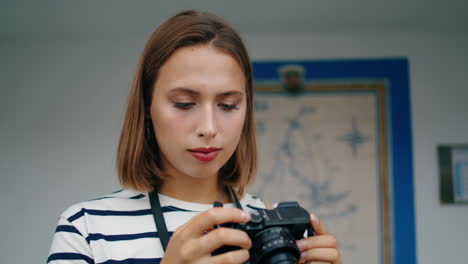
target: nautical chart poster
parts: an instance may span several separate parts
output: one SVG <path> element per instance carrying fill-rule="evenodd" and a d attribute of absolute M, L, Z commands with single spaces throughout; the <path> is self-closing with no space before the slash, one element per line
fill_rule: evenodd
<path fill-rule="evenodd" d="M 316 79 L 307 77 L 313 75 L 314 68 L 306 63 L 273 63 L 275 67 L 264 62 L 254 66 L 254 74 L 261 71 L 263 79 L 255 75 L 255 88 L 254 103 L 259 156 L 259 168 L 256 181 L 249 191 L 268 201 L 297 201 L 310 212 L 317 214 L 339 241 L 339 245 L 345 261 L 351 263 L 397 263 L 390 257 L 393 251 L 390 234 L 389 165 L 388 100 L 388 79 Z"/>

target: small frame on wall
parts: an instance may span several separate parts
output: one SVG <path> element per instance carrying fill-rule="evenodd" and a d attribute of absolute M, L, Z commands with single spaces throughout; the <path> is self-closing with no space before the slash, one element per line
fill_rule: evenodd
<path fill-rule="evenodd" d="M 438 145 L 438 155 L 440 187 L 440 202 L 443 204 L 468 204 L 468 144 L 454 144 L 450 145 Z"/>

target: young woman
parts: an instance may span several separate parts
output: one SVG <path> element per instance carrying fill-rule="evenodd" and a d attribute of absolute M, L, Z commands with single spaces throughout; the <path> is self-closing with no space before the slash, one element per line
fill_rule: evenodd
<path fill-rule="evenodd" d="M 246 186 L 253 180 L 257 165 L 257 157 L 253 113 L 252 75 L 249 57 L 243 43 L 235 30 L 215 15 L 193 11 L 184 11 L 166 21 L 152 35 L 145 48 L 133 82 L 118 150 L 117 165 L 119 177 L 123 190 L 97 199 L 73 205 L 62 213 L 53 240 L 48 262 L 52 264 L 71 263 L 207 263 L 245 263 L 249 258 L 249 248 L 253 244 L 245 232 L 235 229 L 215 226 L 225 223 L 244 223 L 250 220 L 250 208 L 264 208 L 263 202 L 245 193 Z M 297 241 L 297 245 L 302 252 L 300 263 L 342 263 L 336 241 L 313 214 L 310 218 L 317 235 Z M 220 254 L 211 253 L 224 245 L 237 246 L 239 249 Z M 225 203 L 224 207 L 213 208 L 213 201 Z M 241 198 L 239 203 L 234 203 L 237 197 Z"/>

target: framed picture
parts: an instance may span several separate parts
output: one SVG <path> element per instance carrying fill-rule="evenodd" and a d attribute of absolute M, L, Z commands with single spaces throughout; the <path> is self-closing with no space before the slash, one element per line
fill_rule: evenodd
<path fill-rule="evenodd" d="M 409 114 L 408 63 L 406 59 L 384 59 L 380 60 L 307 61 L 266 61 L 253 63 L 255 93 L 254 104 L 259 155 L 259 169 L 255 183 L 249 191 L 269 201 L 297 201 L 308 210 L 317 214 L 339 240 L 344 259 L 350 263 L 415 263 L 414 220 L 411 132 Z"/>
<path fill-rule="evenodd" d="M 437 149 L 439 166 L 440 184 L 440 201 L 444 204 L 468 204 L 468 144 L 459 144 L 457 145 L 439 145 Z"/>

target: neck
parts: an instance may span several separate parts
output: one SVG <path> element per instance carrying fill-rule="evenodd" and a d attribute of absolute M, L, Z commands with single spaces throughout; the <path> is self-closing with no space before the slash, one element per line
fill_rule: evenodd
<path fill-rule="evenodd" d="M 175 199 L 196 203 L 211 204 L 215 201 L 219 201 L 223 203 L 230 203 L 230 196 L 226 194 L 224 186 L 219 186 L 217 176 L 215 176 L 204 178 L 197 178 L 186 175 L 184 176 L 179 175 L 176 177 L 168 177 L 159 190 L 160 193 L 171 197 Z"/>

